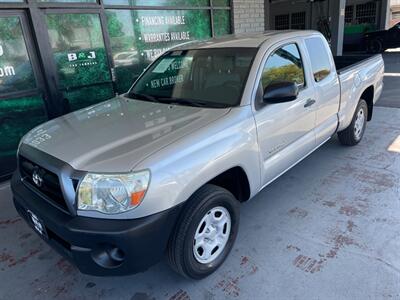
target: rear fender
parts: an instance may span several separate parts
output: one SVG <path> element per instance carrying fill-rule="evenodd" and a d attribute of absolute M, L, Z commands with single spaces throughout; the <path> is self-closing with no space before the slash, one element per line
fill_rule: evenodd
<path fill-rule="evenodd" d="M 339 124 L 338 131 L 341 131 L 345 129 L 350 125 L 360 99 L 364 92 L 371 86 L 374 88 L 374 96 L 373 103 L 375 103 L 380 95 L 382 90 L 382 80 L 384 70 L 382 56 L 378 55 L 364 63 L 339 74 L 339 78 L 341 86 L 341 101 L 339 113 Z"/>

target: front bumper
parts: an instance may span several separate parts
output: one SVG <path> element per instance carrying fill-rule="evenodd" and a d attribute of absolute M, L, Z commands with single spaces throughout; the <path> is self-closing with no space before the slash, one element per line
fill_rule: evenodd
<path fill-rule="evenodd" d="M 166 249 L 169 237 L 175 225 L 182 206 L 177 206 L 169 210 L 150 216 L 138 219 L 128 220 L 120 220 L 98 219 L 74 216 L 69 215 L 53 205 L 31 190 L 22 182 L 18 170 L 13 176 L 11 183 L 15 207 L 20 215 L 29 225 L 34 226 L 28 213 L 30 211 L 40 218 L 44 225 L 48 236 L 40 236 L 51 246 L 75 265 L 83 273 L 98 276 L 105 276 L 126 275 L 144 271 L 161 259 Z"/>

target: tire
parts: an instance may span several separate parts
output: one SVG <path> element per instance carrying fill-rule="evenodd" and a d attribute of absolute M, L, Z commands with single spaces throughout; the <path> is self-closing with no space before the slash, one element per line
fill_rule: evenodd
<path fill-rule="evenodd" d="M 378 39 L 374 39 L 368 42 L 368 52 L 374 54 L 382 53 L 384 51 L 382 41 Z"/>
<path fill-rule="evenodd" d="M 351 124 L 344 130 L 338 133 L 339 140 L 343 145 L 350 146 L 354 146 L 358 144 L 362 139 L 365 132 L 368 115 L 368 108 L 367 104 L 365 100 L 361 99 L 358 104 L 354 115 Z"/>
<path fill-rule="evenodd" d="M 195 279 L 201 279 L 208 276 L 218 269 L 228 256 L 234 244 L 238 231 L 240 216 L 240 203 L 229 191 L 215 185 L 207 184 L 201 188 L 189 198 L 177 223 L 177 225 L 170 239 L 167 251 L 167 258 L 170 265 L 176 272 L 188 278 Z M 221 241 L 221 247 L 214 246 L 217 241 Z M 230 222 L 230 227 L 227 221 L 223 221 L 225 215 Z M 220 240 L 214 235 L 220 234 Z M 215 228 L 209 224 L 217 224 Z M 212 251 L 207 251 L 203 249 L 212 249 Z M 206 254 L 215 253 L 210 256 Z M 207 243 L 203 242 L 208 238 Z"/>

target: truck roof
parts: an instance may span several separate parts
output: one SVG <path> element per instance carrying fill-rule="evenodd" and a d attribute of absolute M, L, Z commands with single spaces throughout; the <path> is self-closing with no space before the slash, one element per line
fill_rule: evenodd
<path fill-rule="evenodd" d="M 236 34 L 228 35 L 221 37 L 200 41 L 194 41 L 182 44 L 175 47 L 174 46 L 174 50 L 204 49 L 215 48 L 241 48 L 245 47 L 252 48 L 257 48 L 261 46 L 265 41 L 270 40 L 282 40 L 284 39 L 302 36 L 308 36 L 316 33 L 320 34 L 319 32 L 310 30 L 271 30 L 260 33 L 254 33 Z"/>

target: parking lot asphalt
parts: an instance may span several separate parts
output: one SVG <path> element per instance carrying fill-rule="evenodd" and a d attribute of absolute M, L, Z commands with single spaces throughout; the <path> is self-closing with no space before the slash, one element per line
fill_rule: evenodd
<path fill-rule="evenodd" d="M 134 300 L 165 299 L 382 299 L 400 299 L 400 109 L 392 108 L 396 93 L 390 94 L 388 90 L 378 104 L 385 107 L 376 107 L 374 118 L 368 125 L 364 139 L 357 147 L 344 147 L 334 138 L 283 176 L 267 187 L 251 201 L 242 205 L 240 229 L 236 244 L 228 259 L 216 273 L 200 282 L 184 279 L 172 272 L 164 260 L 146 272 L 130 276 L 101 278 L 83 275 L 51 249 L 19 218 L 12 205 L 11 194 L 7 182 L 0 187 L 0 299 L 130 299 Z M 391 79 L 385 89 L 392 84 Z"/>

